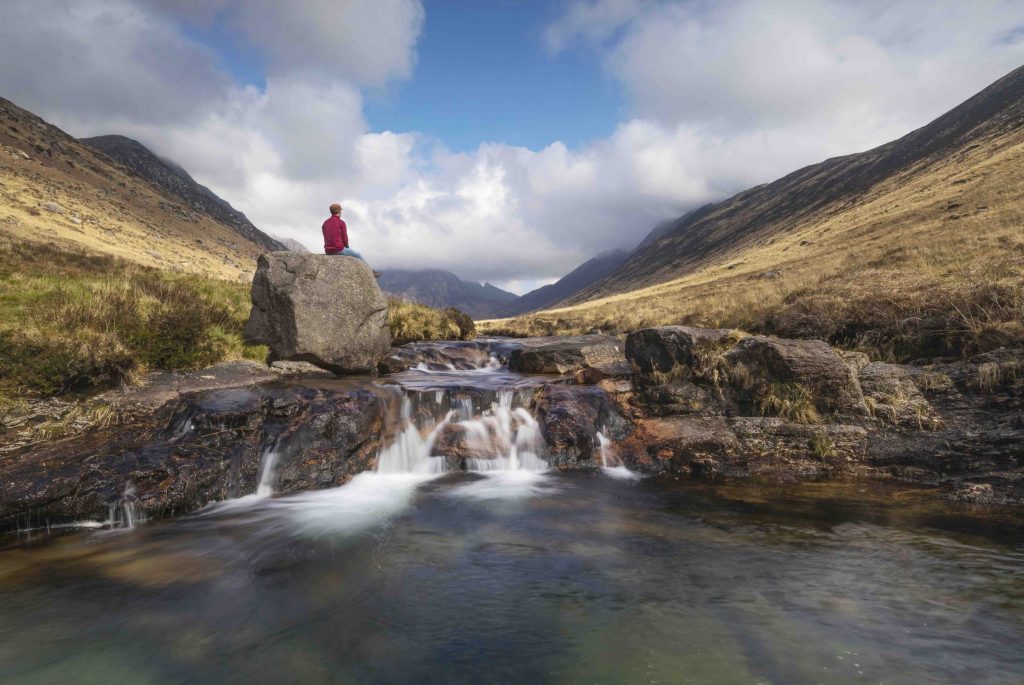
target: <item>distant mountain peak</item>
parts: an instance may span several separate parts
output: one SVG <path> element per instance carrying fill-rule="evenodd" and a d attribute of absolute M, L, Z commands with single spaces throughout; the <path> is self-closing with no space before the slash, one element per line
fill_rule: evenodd
<path fill-rule="evenodd" d="M 517 295 L 503 290 L 489 283 L 481 284 L 470 281 L 464 281 L 455 274 L 444 270 L 431 268 L 418 270 L 386 269 L 378 282 L 381 288 L 386 292 L 435 307 L 454 307 L 463 311 L 475 318 L 486 318 L 494 315 L 505 305 L 518 299 Z"/>

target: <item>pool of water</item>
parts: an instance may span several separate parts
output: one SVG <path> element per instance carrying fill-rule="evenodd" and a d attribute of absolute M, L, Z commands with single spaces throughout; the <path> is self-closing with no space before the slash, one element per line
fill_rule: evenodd
<path fill-rule="evenodd" d="M 798 486 L 702 485 L 613 478 L 600 472 L 567 474 L 510 471 L 479 474 L 363 474 L 338 490 L 229 502 L 177 520 L 150 522 L 129 530 L 78 532 L 57 537 L 8 539 L 0 554 L 0 681 L 13 683 L 370 682 L 399 683 L 1008 683 L 1024 683 L 1024 528 L 1015 514 L 979 516 L 914 492 L 861 483 Z"/>

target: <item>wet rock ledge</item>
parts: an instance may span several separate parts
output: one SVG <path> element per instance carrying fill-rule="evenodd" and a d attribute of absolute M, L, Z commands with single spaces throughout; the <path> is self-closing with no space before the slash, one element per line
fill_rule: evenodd
<path fill-rule="evenodd" d="M 157 375 L 145 386 L 100 398 L 117 415 L 119 423 L 41 444 L 18 444 L 18 431 L 5 433 L 0 455 L 0 530 L 40 527 L 85 519 L 116 521 L 139 516 L 153 518 L 191 511 L 212 502 L 255 493 L 269 454 L 275 459 L 274 491 L 284 492 L 333 487 L 374 466 L 381 450 L 401 430 L 403 404 L 424 431 L 451 411 L 480 411 L 499 401 L 497 381 L 514 380 L 516 402 L 536 420 L 547 462 L 560 469 L 594 469 L 612 456 L 634 470 L 663 477 L 752 478 L 775 481 L 856 477 L 886 478 L 932 486 L 952 500 L 988 504 L 1024 505 L 1024 349 L 1002 349 L 969 359 L 905 365 L 870 362 L 864 354 L 840 352 L 819 341 L 785 340 L 715 329 L 664 327 L 635 332 L 624 340 L 603 336 L 417 344 L 395 348 L 380 363 L 380 371 L 393 377 L 340 379 L 300 362 L 278 362 L 272 367 L 239 361 L 195 373 Z M 502 366 L 522 372 L 495 371 L 490 385 L 430 386 L 430 372 Z M 435 446 L 453 468 L 463 468 L 468 454 L 457 422 L 444 429 Z"/>

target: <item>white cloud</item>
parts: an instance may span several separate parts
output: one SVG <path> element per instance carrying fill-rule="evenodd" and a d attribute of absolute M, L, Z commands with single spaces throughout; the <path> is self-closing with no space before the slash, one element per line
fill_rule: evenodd
<path fill-rule="evenodd" d="M 166 14 L 169 18 L 183 18 L 206 26 L 219 19 L 228 19 L 232 28 L 265 56 L 268 72 L 272 75 L 302 73 L 328 79 L 338 79 L 364 86 L 383 86 L 393 79 L 410 77 L 415 63 L 414 45 L 424 25 L 425 13 L 419 0 L 304 0 L 300 3 L 270 0 L 141 0 L 147 5 Z"/>
<path fill-rule="evenodd" d="M 572 49 L 593 50 L 611 77 L 621 81 L 630 95 L 631 115 L 605 138 L 574 150 L 555 140 L 540 151 L 485 141 L 473 152 L 457 153 L 415 132 L 373 131 L 363 115 L 363 89 L 386 87 L 411 75 L 424 11 L 417 0 L 288 3 L 230 0 L 194 3 L 177 0 L 14 0 L 0 6 L 0 93 L 81 135 L 116 132 L 130 135 L 179 163 L 273 234 L 292 237 L 316 250 L 327 203 L 342 201 L 354 245 L 380 267 L 444 267 L 464 277 L 514 286 L 558 277 L 600 251 L 635 244 L 660 220 L 827 157 L 868 148 L 919 126 L 1024 61 L 1018 25 L 1024 24 L 1024 4 L 996 0 L 983 4 L 897 2 L 647 2 L 616 0 L 570 3 L 544 34 L 544 46 L 553 54 Z M 240 86 L 223 71 L 215 54 L 180 31 L 180 22 L 226 21 L 266 59 L 266 90 Z"/>

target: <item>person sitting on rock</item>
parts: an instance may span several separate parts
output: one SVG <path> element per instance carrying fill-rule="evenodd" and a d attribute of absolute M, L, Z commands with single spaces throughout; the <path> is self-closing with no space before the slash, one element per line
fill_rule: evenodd
<path fill-rule="evenodd" d="M 329 208 L 331 215 L 322 225 L 322 230 L 324 238 L 324 247 L 326 255 L 338 255 L 354 257 L 362 261 L 366 261 L 360 253 L 352 249 L 349 245 L 346 223 L 340 217 L 342 209 L 341 205 L 337 203 L 332 203 Z M 374 271 L 374 277 L 380 277 L 380 272 Z"/>

